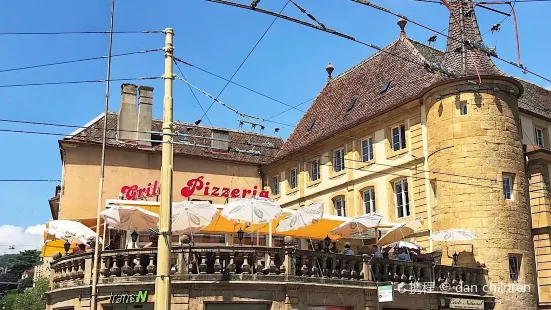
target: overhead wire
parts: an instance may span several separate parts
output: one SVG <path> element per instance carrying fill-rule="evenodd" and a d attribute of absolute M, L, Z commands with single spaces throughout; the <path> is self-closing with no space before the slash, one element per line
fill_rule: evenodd
<path fill-rule="evenodd" d="M 35 83 L 13 84 L 8 84 L 0 85 L 0 88 L 17 87 L 35 86 L 56 85 L 72 84 L 95 83 L 103 83 L 108 81 L 105 79 L 99 79 L 97 80 L 91 80 L 69 81 L 47 82 Z M 124 78 L 110 79 L 111 82 L 116 81 L 122 81 L 145 80 L 150 80 L 159 79 L 162 77 L 136 77 L 132 78 Z"/>
<path fill-rule="evenodd" d="M 109 56 L 97 56 L 99 57 L 94 57 L 79 59 L 65 61 L 55 62 L 43 64 L 35 65 L 20 67 L 5 69 L 0 69 L 0 73 L 24 70 L 53 66 L 67 64 L 82 62 L 103 59 L 107 59 Z M 163 48 L 159 48 L 157 49 L 152 49 L 144 50 L 133 52 L 123 53 L 111 55 L 111 57 L 117 57 L 133 55 L 159 51 Z"/>
<path fill-rule="evenodd" d="M 70 31 L 48 32 L 0 32 L 0 36 L 19 35 L 62 35 L 85 34 L 155 34 L 164 33 L 164 30 L 142 30 L 140 31 Z"/>
<path fill-rule="evenodd" d="M 502 183 L 502 181 L 495 179 L 479 177 L 428 170 L 407 167 L 406 164 L 398 165 L 393 165 L 378 163 L 375 162 L 374 165 L 378 165 L 386 167 L 390 169 L 400 169 L 409 170 L 417 172 L 427 172 L 440 175 L 484 181 L 488 181 L 498 183 Z M 24 134 L 31 134 L 57 136 L 61 136 L 66 137 L 71 135 L 66 134 L 49 132 L 35 131 L 20 130 L 4 129 L 0 129 L 0 132 Z M 375 171 L 362 168 L 358 168 L 348 167 L 345 163 L 345 169 L 350 169 L 359 171 L 370 172 L 377 174 L 393 175 L 400 176 L 406 176 L 401 174 L 382 171 Z M 414 177 L 412 178 L 419 179 L 434 180 L 449 183 L 466 185 L 479 186 L 479 184 L 455 181 L 450 181 L 436 178 Z M 277 156 L 264 154 L 260 155 L 249 155 L 252 156 L 260 156 L 280 160 L 283 162 L 293 162 L 304 163 L 304 160 L 292 159 L 283 159 Z M 50 123 L 34 122 L 13 120 L 9 120 L 9 122 L 29 124 L 45 125 Z M 324 157 L 331 158 L 331 155 L 308 153 L 302 153 L 312 157 Z M 254 145 L 264 149 L 275 151 L 283 150 L 282 148 L 272 147 L 268 147 L 261 145 Z M 243 142 L 228 140 L 228 142 L 243 145 L 252 146 L 251 144 Z M 349 162 L 366 163 L 361 160 L 349 159 L 345 158 L 344 161 Z M 193 138 L 212 140 L 212 137 L 202 136 L 193 136 Z M 76 127 L 85 128 L 85 127 L 60 124 L 55 125 L 59 127 Z M 87 136 L 87 138 L 100 138 L 100 136 Z M 108 128 L 109 131 L 118 130 L 115 128 Z M 199 145 L 187 145 L 189 146 L 204 147 Z M 136 131 L 126 130 L 133 132 L 146 132 L 144 131 Z M 182 137 L 186 135 L 185 133 L 181 133 Z M 6 120 L 0 120 L 0 122 L 4 122 Z M 523 189 L 516 189 L 520 191 Z M 174 135 L 180 134 L 179 132 Z M 162 143 L 162 141 L 157 142 Z"/>
<path fill-rule="evenodd" d="M 179 62 L 186 65 L 213 76 L 226 81 L 241 88 L 245 89 L 261 96 L 284 105 L 301 112 L 305 113 L 306 111 L 297 108 L 297 107 L 284 102 L 267 95 L 257 91 L 248 87 L 235 82 L 221 76 L 205 69 L 199 67 L 181 59 L 177 57 L 173 57 L 175 61 Z"/>
<path fill-rule="evenodd" d="M 207 119 L 207 120 L 212 127 L 213 125 L 213 123 L 212 122 L 206 113 L 206 112 L 196 95 L 192 87 L 188 84 L 188 87 L 192 95 L 202 111 Z M 183 78 L 185 78 L 185 76 L 179 65 L 179 64 L 174 58 L 173 60 L 178 70 Z"/>
<path fill-rule="evenodd" d="M 231 82 L 252 54 L 263 39 L 278 19 L 278 16 L 276 16 L 261 36 L 254 45 L 245 58 L 234 72 L 222 89 L 215 98 L 218 99 L 220 96 Z M 202 119 L 210 110 L 216 101 L 214 99 L 213 101 L 206 110 L 205 114 L 199 119 L 203 120 Z M 289 3 L 290 0 L 287 0 L 285 4 L 280 11 L 279 15 L 280 14 L 282 13 Z"/>

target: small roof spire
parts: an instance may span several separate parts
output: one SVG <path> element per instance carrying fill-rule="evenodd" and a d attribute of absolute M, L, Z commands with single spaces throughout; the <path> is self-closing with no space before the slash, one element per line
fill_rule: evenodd
<path fill-rule="evenodd" d="M 407 24 L 407 20 L 403 18 L 400 18 L 397 23 L 401 30 L 400 35 L 400 37 L 406 37 L 406 35 L 405 28 Z"/>

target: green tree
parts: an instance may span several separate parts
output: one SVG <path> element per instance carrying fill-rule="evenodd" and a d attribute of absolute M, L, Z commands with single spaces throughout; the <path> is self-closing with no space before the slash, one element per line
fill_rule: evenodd
<path fill-rule="evenodd" d="M 49 285 L 48 279 L 43 278 L 36 280 L 34 287 L 26 289 L 23 293 L 19 294 L 12 305 L 11 309 L 6 308 L 6 310 L 41 310 L 45 309 L 46 305 L 45 292 L 48 291 Z"/>
<path fill-rule="evenodd" d="M 18 287 L 18 280 L 19 282 L 20 278 L 18 275 L 10 273 L 2 273 L 4 274 L 0 274 L 0 296 L 4 295 L 8 293 L 8 291 L 15 289 Z"/>
<path fill-rule="evenodd" d="M 0 261 L 0 266 L 7 266 L 9 273 L 15 274 L 19 276 L 26 270 L 36 265 L 40 262 L 40 252 L 33 250 L 27 250 L 21 252 L 17 254 L 12 254 L 4 255 Z"/>
<path fill-rule="evenodd" d="M 18 296 L 17 292 L 13 291 L 7 294 L 0 299 L 0 309 L 5 310 L 12 310 L 13 308 L 13 306 Z"/>

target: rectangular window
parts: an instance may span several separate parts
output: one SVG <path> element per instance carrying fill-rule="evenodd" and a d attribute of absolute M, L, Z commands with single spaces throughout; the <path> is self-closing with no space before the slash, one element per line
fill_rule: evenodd
<path fill-rule="evenodd" d="M 310 179 L 311 181 L 315 181 L 319 179 L 320 177 L 320 163 L 319 159 L 315 159 L 310 162 Z"/>
<path fill-rule="evenodd" d="M 521 263 L 521 256 L 519 255 L 510 254 L 509 257 L 509 262 L 510 278 L 511 282 L 518 282 L 519 278 L 520 269 Z"/>
<path fill-rule="evenodd" d="M 512 200 L 513 198 L 513 192 L 512 194 L 513 188 L 513 178 L 510 176 L 506 176 L 503 176 L 502 180 L 503 184 L 504 199 L 507 200 Z"/>
<path fill-rule="evenodd" d="M 364 191 L 362 196 L 363 196 L 364 211 L 366 215 L 367 214 L 376 212 L 375 197 L 375 192 L 373 188 Z"/>
<path fill-rule="evenodd" d="M 406 147 L 405 127 L 404 125 L 400 125 L 400 126 L 392 128 L 391 133 L 392 131 L 392 151 L 396 151 L 407 148 Z"/>
<path fill-rule="evenodd" d="M 291 169 L 289 172 L 289 185 L 291 189 L 297 188 L 298 186 L 298 171 L 295 167 L 295 169 Z"/>
<path fill-rule="evenodd" d="M 460 115 L 467 115 L 467 102 L 461 102 L 460 105 Z"/>
<path fill-rule="evenodd" d="M 339 197 L 334 199 L 334 204 L 335 212 L 337 216 L 346 216 L 345 201 L 344 197 Z"/>
<path fill-rule="evenodd" d="M 338 149 L 333 152 L 333 168 L 335 172 L 339 172 L 343 170 L 344 170 L 345 166 L 344 165 L 344 149 Z"/>
<path fill-rule="evenodd" d="M 280 187 L 279 189 L 280 183 L 280 178 L 279 176 L 275 176 L 273 177 L 272 178 L 272 191 L 273 195 L 279 195 L 280 193 Z"/>
<path fill-rule="evenodd" d="M 371 137 L 367 139 L 362 141 L 361 144 L 362 151 L 361 152 L 362 160 L 363 162 L 367 162 L 373 160 L 373 141 Z"/>
<path fill-rule="evenodd" d="M 397 218 L 402 218 L 410 216 L 409 204 L 408 187 L 408 183 L 406 178 L 401 180 L 394 183 L 394 196 L 395 200 L 396 214 Z"/>
<path fill-rule="evenodd" d="M 543 148 L 545 145 L 544 140 L 545 142 L 544 134 L 544 130 L 540 128 L 536 127 L 535 130 L 535 134 L 536 144 L 541 147 Z"/>

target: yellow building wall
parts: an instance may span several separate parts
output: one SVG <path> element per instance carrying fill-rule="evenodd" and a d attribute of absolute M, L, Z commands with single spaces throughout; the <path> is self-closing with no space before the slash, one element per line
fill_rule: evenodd
<path fill-rule="evenodd" d="M 101 147 L 94 145 L 70 144 L 65 143 L 63 147 L 64 151 L 64 162 L 59 219 L 87 219 L 96 217 L 100 169 Z M 174 161 L 173 194 L 174 202 L 188 200 L 181 195 L 181 189 L 186 186 L 188 180 L 204 175 L 204 182 L 210 182 L 211 187 L 214 186 L 253 190 L 256 185 L 259 191 L 262 187 L 258 166 L 211 160 L 186 156 L 175 156 Z M 103 199 L 118 199 L 122 187 L 126 185 L 137 185 L 144 188 L 151 182 L 158 181 L 160 177 L 161 158 L 160 153 L 127 150 L 114 148 L 108 148 L 106 153 L 105 172 Z M 226 197 L 203 196 L 201 191 L 190 198 L 211 200 L 215 203 L 224 203 Z M 148 198 L 148 200 L 156 201 L 156 198 Z"/>

